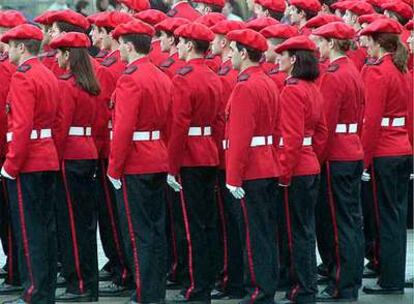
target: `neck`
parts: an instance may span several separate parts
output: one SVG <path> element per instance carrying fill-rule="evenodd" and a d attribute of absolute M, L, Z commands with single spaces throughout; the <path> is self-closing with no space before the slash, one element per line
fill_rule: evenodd
<path fill-rule="evenodd" d="M 229 58 L 230 50 L 228 48 L 224 48 L 222 51 L 221 57 L 223 62 L 227 61 Z"/>
<path fill-rule="evenodd" d="M 173 54 L 177 53 L 177 48 L 175 46 L 171 46 L 169 53 L 170 56 L 175 55 Z"/>
<path fill-rule="evenodd" d="M 118 42 L 114 40 L 111 45 L 111 49 L 109 50 L 114 51 L 119 49 L 119 44 Z"/>
<path fill-rule="evenodd" d="M 201 59 L 205 57 L 201 54 L 196 53 L 192 52 L 188 54 L 186 59 L 186 63 L 187 62 L 193 59 Z"/>
<path fill-rule="evenodd" d="M 19 60 L 18 65 L 21 65 L 22 64 L 29 59 L 36 57 L 28 53 L 26 53 L 22 55 Z"/>
<path fill-rule="evenodd" d="M 132 63 L 133 62 L 146 56 L 147 55 L 141 54 L 135 52 L 130 54 L 129 53 L 128 60 L 128 64 Z"/>
<path fill-rule="evenodd" d="M 357 32 L 361 30 L 361 27 L 359 23 L 357 22 L 353 24 L 353 28 L 354 28 L 356 32 L 357 30 Z"/>
<path fill-rule="evenodd" d="M 330 51 L 329 59 L 331 63 L 332 62 L 339 58 L 344 57 L 346 57 L 346 55 L 335 51 Z"/>
<path fill-rule="evenodd" d="M 307 20 L 304 18 L 300 20 L 299 23 L 299 28 L 305 27 L 303 26 L 306 24 Z"/>
<path fill-rule="evenodd" d="M 389 53 L 382 48 L 380 48 L 378 54 L 378 59 L 381 58 L 386 55 L 389 54 Z"/>
<path fill-rule="evenodd" d="M 241 66 L 240 73 L 251 67 L 259 66 L 259 63 L 250 61 L 251 60 L 246 60 L 242 62 Z"/>

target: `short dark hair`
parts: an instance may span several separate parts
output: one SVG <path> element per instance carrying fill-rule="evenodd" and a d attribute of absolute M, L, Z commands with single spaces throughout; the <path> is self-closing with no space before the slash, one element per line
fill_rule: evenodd
<path fill-rule="evenodd" d="M 85 33 L 85 30 L 82 28 L 78 26 L 65 22 L 61 21 L 57 21 L 57 26 L 61 32 L 74 32 Z"/>
<path fill-rule="evenodd" d="M 106 29 L 105 30 L 107 33 L 108 34 L 114 30 L 114 28 L 106 26 L 104 27 L 99 27 L 98 29 L 100 33 L 102 30 L 102 29 Z"/>
<path fill-rule="evenodd" d="M 174 33 L 169 31 L 164 31 L 166 35 L 170 38 L 170 37 L 174 37 L 174 44 L 177 45 L 179 42 L 179 37 L 175 36 L 174 35 Z"/>
<path fill-rule="evenodd" d="M 32 55 L 37 56 L 40 50 L 42 41 L 33 39 L 20 39 L 16 40 L 13 40 L 15 43 L 17 45 L 21 43 L 25 46 L 26 50 Z"/>
<path fill-rule="evenodd" d="M 350 50 L 354 46 L 352 41 L 351 40 L 341 39 L 328 39 L 329 42 L 333 40 L 334 46 L 339 52 L 344 53 L 345 53 Z"/>
<path fill-rule="evenodd" d="M 278 45 L 282 43 L 287 40 L 286 38 L 282 38 L 276 37 L 278 38 L 274 37 L 276 38 L 268 38 L 268 40 L 270 40 L 273 45 Z"/>
<path fill-rule="evenodd" d="M 219 13 L 221 13 L 223 8 L 221 6 L 213 5 L 209 5 L 209 8 L 210 6 L 212 12 Z"/>
<path fill-rule="evenodd" d="M 389 11 L 391 15 L 395 16 L 400 24 L 405 25 L 407 22 L 408 24 L 409 19 L 407 19 L 402 16 L 396 12 L 392 11 Z"/>
<path fill-rule="evenodd" d="M 318 12 L 316 12 L 304 9 L 297 7 L 297 9 L 299 13 L 304 12 L 305 16 L 305 19 L 308 20 L 309 20 L 314 17 L 317 16 Z"/>
<path fill-rule="evenodd" d="M 334 10 L 331 9 L 331 5 L 339 1 L 337 0 L 321 0 L 321 4 L 324 5 L 328 6 L 330 12 L 333 13 L 334 13 Z"/>
<path fill-rule="evenodd" d="M 151 49 L 151 45 L 152 37 L 147 35 L 141 34 L 129 34 L 127 35 L 123 35 L 122 38 L 125 42 L 131 42 L 134 47 L 135 51 L 141 54 L 147 54 L 149 53 Z"/>
<path fill-rule="evenodd" d="M 186 42 L 191 41 L 194 45 L 195 51 L 200 54 L 204 54 L 208 51 L 210 46 L 210 42 L 202 40 L 190 39 L 184 37 L 184 38 Z"/>
<path fill-rule="evenodd" d="M 300 79 L 313 81 L 318 78 L 319 74 L 319 70 L 318 61 L 313 51 L 305 50 L 289 50 L 289 56 L 295 56 L 296 58 L 292 72 L 292 77 Z"/>
<path fill-rule="evenodd" d="M 279 12 L 269 9 L 266 10 L 269 12 L 270 17 L 279 21 L 281 21 L 281 20 L 284 16 L 284 12 Z"/>
<path fill-rule="evenodd" d="M 373 5 L 371 6 L 373 7 L 375 12 L 379 14 L 383 14 L 384 10 L 384 9 L 379 6 Z"/>
<path fill-rule="evenodd" d="M 248 55 L 250 60 L 253 62 L 259 62 L 261 59 L 263 55 L 264 54 L 260 51 L 247 46 L 242 44 L 238 42 L 236 42 L 236 46 L 239 51 L 246 49 Z"/>

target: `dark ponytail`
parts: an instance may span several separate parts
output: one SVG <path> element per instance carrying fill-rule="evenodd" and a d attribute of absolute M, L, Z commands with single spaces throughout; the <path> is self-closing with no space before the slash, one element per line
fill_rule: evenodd
<path fill-rule="evenodd" d="M 391 53 L 394 65 L 404 74 L 407 70 L 407 65 L 409 53 L 405 45 L 402 43 L 398 34 L 386 33 L 376 33 L 372 36 L 374 41 L 378 43 L 385 51 Z"/>

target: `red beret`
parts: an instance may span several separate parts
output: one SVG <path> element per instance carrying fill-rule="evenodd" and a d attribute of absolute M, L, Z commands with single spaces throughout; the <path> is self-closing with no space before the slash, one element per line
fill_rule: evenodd
<path fill-rule="evenodd" d="M 206 41 L 211 42 L 214 38 L 214 34 L 209 28 L 202 24 L 194 22 L 195 23 L 191 23 L 185 24 L 179 27 L 174 31 L 174 35 L 178 37 L 182 37 L 190 39 Z"/>
<path fill-rule="evenodd" d="M 23 14 L 18 11 L 14 10 L 6 10 L 4 11 L 0 11 L 0 27 L 11 28 L 15 27 L 19 25 L 25 24 L 27 21 Z"/>
<path fill-rule="evenodd" d="M 389 0 L 365 0 L 365 1 L 373 6 L 375 6 L 381 8 L 381 7 L 384 3 L 388 1 Z"/>
<path fill-rule="evenodd" d="M 284 0 L 256 0 L 255 2 L 265 8 L 276 12 L 284 12 L 286 8 L 286 5 Z"/>
<path fill-rule="evenodd" d="M 202 24 L 210 28 L 219 22 L 225 20 L 226 18 L 223 14 L 214 12 L 201 16 L 194 21 Z"/>
<path fill-rule="evenodd" d="M 411 31 L 413 30 L 413 26 L 414 24 L 413 20 L 410 20 L 405 26 L 406 29 Z"/>
<path fill-rule="evenodd" d="M 167 15 L 161 11 L 160 10 L 152 9 L 149 9 L 142 11 L 135 14 L 134 17 L 139 19 L 153 26 L 166 19 L 167 17 Z"/>
<path fill-rule="evenodd" d="M 101 16 L 104 16 L 110 13 L 109 11 L 106 11 L 102 12 L 98 12 L 90 15 L 86 17 L 89 23 L 91 24 L 95 24 L 96 20 L 99 18 L 104 18 Z"/>
<path fill-rule="evenodd" d="M 138 12 L 139 11 L 141 11 L 146 10 L 151 8 L 149 0 L 119 0 L 119 2 L 123 4 L 129 8 L 134 10 Z"/>
<path fill-rule="evenodd" d="M 401 33 L 403 29 L 401 25 L 396 21 L 388 18 L 383 18 L 385 19 L 379 19 L 370 24 L 362 30 L 359 34 L 361 36 L 366 35 L 364 36 L 371 35 L 374 33 L 388 33 L 399 34 Z"/>
<path fill-rule="evenodd" d="M 266 38 L 282 38 L 287 39 L 298 35 L 298 31 L 296 27 L 285 24 L 279 24 L 275 25 L 269 26 L 260 31 L 261 34 Z"/>
<path fill-rule="evenodd" d="M 275 52 L 280 53 L 287 50 L 307 50 L 312 51 L 316 50 L 316 46 L 315 43 L 306 36 L 300 35 L 302 36 L 296 36 L 288 39 L 281 44 L 279 45 L 275 48 Z"/>
<path fill-rule="evenodd" d="M 222 21 L 221 21 L 212 27 L 210 28 L 215 34 L 224 35 L 225 35 L 231 31 L 236 30 L 240 30 L 246 28 L 245 24 L 244 23 L 240 21 L 228 20 L 224 20 Z"/>
<path fill-rule="evenodd" d="M 118 25 L 130 22 L 134 20 L 134 18 L 128 14 L 123 12 L 115 11 L 110 12 L 101 14 L 95 18 L 95 25 L 99 27 L 103 27 L 116 28 Z"/>
<path fill-rule="evenodd" d="M 225 0 L 192 0 L 192 2 L 204 3 L 204 4 L 217 6 L 220 7 L 224 7 L 225 3 Z"/>
<path fill-rule="evenodd" d="M 321 14 L 310 19 L 306 22 L 304 26 L 308 28 L 317 28 L 331 22 L 340 22 L 344 20 L 340 17 L 335 15 L 327 14 Z"/>
<path fill-rule="evenodd" d="M 337 9 L 341 11 L 345 11 L 347 9 L 346 7 L 351 3 L 353 3 L 357 1 L 355 0 L 347 0 L 343 1 L 339 1 L 332 4 L 331 4 L 330 8 L 334 10 L 338 10 Z"/>
<path fill-rule="evenodd" d="M 413 10 L 411 6 L 401 1 L 395 0 L 393 1 L 387 2 L 382 5 L 382 9 L 394 12 L 406 19 L 411 19 L 413 16 Z"/>
<path fill-rule="evenodd" d="M 51 25 L 50 21 L 49 20 L 49 16 L 50 16 L 56 12 L 57 11 L 46 11 L 33 19 L 33 22 L 38 23 L 44 25 Z"/>
<path fill-rule="evenodd" d="M 33 25 L 27 24 L 23 24 L 15 27 L 11 29 L 4 33 L 1 39 L 2 42 L 7 43 L 11 40 L 22 40 L 26 39 L 35 40 L 39 40 L 39 41 L 43 40 L 43 34 L 41 30 L 37 27 Z"/>
<path fill-rule="evenodd" d="M 64 22 L 80 27 L 85 30 L 87 30 L 88 29 L 90 25 L 87 19 L 82 15 L 73 11 L 68 9 L 68 10 L 55 11 L 48 16 L 48 21 L 47 19 L 48 24 L 51 24 L 55 22 Z"/>
<path fill-rule="evenodd" d="M 290 0 L 290 5 L 294 6 L 303 10 L 306 10 L 317 13 L 318 12 L 321 10 L 321 5 L 319 1 L 317 0 Z"/>
<path fill-rule="evenodd" d="M 115 28 L 115 29 L 112 33 L 112 37 L 117 40 L 120 36 L 132 34 L 139 35 L 147 35 L 152 37 L 155 33 L 155 32 L 154 28 L 150 25 L 144 22 L 138 20 L 134 20 L 132 21 L 127 23 L 121 24 Z"/>
<path fill-rule="evenodd" d="M 167 32 L 174 33 L 175 30 L 182 25 L 190 23 L 190 22 L 188 19 L 176 17 L 177 18 L 168 18 L 155 25 L 155 29 L 158 31 L 163 31 Z"/>
<path fill-rule="evenodd" d="M 344 8 L 359 16 L 361 15 L 375 13 L 375 11 L 372 6 L 372 5 L 366 2 L 362 1 L 358 1 L 354 2 L 347 2 L 347 3 Z"/>
<path fill-rule="evenodd" d="M 248 28 L 259 32 L 260 31 L 266 27 L 273 25 L 279 24 L 279 23 L 276 19 L 269 17 L 260 17 L 262 18 L 257 18 L 250 21 L 246 24 L 247 29 Z"/>
<path fill-rule="evenodd" d="M 257 50 L 263 52 L 267 50 L 268 48 L 267 42 L 265 37 L 261 34 L 251 29 L 243 29 L 241 30 L 236 30 L 229 32 L 226 36 L 228 40 L 235 41 L 246 46 Z"/>
<path fill-rule="evenodd" d="M 50 47 L 55 49 L 67 47 L 68 48 L 87 48 L 91 46 L 90 40 L 89 40 L 88 36 L 82 33 L 74 32 L 70 32 L 59 36 L 53 39 L 50 43 Z"/>
<path fill-rule="evenodd" d="M 410 6 L 412 7 L 414 5 L 414 1 L 412 0 L 401 0 Z"/>
<path fill-rule="evenodd" d="M 368 14 L 362 15 L 358 17 L 358 23 L 361 24 L 368 23 L 368 24 L 373 22 L 379 19 L 383 19 L 387 18 L 387 17 L 381 14 L 374 13 L 372 14 Z"/>
<path fill-rule="evenodd" d="M 320 36 L 325 38 L 342 39 L 350 40 L 354 38 L 356 34 L 356 32 L 353 27 L 346 24 L 342 22 L 333 22 L 328 24 L 327 24 L 313 30 L 312 33 L 314 35 Z"/>

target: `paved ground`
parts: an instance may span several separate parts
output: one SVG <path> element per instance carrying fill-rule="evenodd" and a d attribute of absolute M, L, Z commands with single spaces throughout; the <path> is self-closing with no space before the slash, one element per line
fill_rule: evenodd
<path fill-rule="evenodd" d="M 365 304 L 414 304 L 414 289 L 405 289 L 405 295 L 394 295 L 380 296 L 366 295 L 361 291 L 358 303 Z M 408 235 L 407 258 L 407 277 L 414 277 L 414 231 L 409 229 Z M 128 303 L 128 298 L 100 298 L 99 303 L 112 304 L 121 304 Z M 106 260 L 101 247 L 99 238 L 98 237 L 99 264 L 101 266 L 105 264 Z M 213 304 L 237 304 L 239 301 L 232 301 L 213 301 Z M 15 298 L 16 296 L 7 296 L 1 297 L 0 295 L 0 303 L 3 301 Z M 0 265 L 4 265 L 5 257 L 0 250 Z M 284 296 L 284 294 L 278 292 L 276 296 L 276 302 Z M 372 283 L 376 281 L 373 279 L 364 279 L 364 283 Z M 167 292 L 167 297 L 179 291 L 172 290 Z M 63 289 L 56 291 L 59 293 L 64 291 Z M 319 286 L 320 290 L 322 290 L 324 286 Z"/>

